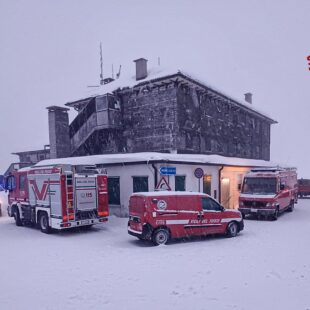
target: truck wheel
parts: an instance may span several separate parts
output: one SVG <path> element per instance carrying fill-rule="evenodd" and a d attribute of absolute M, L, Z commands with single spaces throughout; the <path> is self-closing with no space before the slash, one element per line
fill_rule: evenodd
<path fill-rule="evenodd" d="M 22 221 L 20 217 L 19 209 L 17 208 L 18 207 L 14 208 L 13 216 L 14 216 L 16 226 L 21 226 L 23 225 Z"/>
<path fill-rule="evenodd" d="M 49 219 L 47 213 L 44 212 L 43 214 L 42 212 L 39 218 L 39 225 L 42 232 L 48 234 L 51 232 L 51 229 L 49 225 Z"/>
<path fill-rule="evenodd" d="M 294 201 L 292 201 L 288 209 L 286 210 L 289 212 L 293 212 L 294 208 Z"/>
<path fill-rule="evenodd" d="M 279 213 L 279 209 L 278 207 L 275 211 L 274 215 L 272 216 L 272 220 L 276 221 L 278 219 Z"/>
<path fill-rule="evenodd" d="M 236 236 L 238 232 L 238 226 L 236 222 L 233 222 L 229 223 L 229 224 L 227 228 L 227 237 L 236 237 Z"/>
<path fill-rule="evenodd" d="M 166 244 L 170 237 L 170 235 L 167 229 L 162 228 L 157 230 L 153 233 L 152 240 L 153 244 L 157 246 L 157 245 Z"/>

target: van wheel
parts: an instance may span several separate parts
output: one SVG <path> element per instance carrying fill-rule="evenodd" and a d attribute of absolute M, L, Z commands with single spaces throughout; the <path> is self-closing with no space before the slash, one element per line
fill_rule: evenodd
<path fill-rule="evenodd" d="M 229 223 L 229 224 L 227 228 L 227 236 L 230 237 L 236 237 L 236 236 L 238 232 L 238 226 L 236 222 L 233 222 Z"/>
<path fill-rule="evenodd" d="M 14 207 L 14 212 L 13 214 L 15 221 L 16 226 L 23 226 L 22 219 L 21 221 L 19 210 L 17 206 L 15 209 Z"/>
<path fill-rule="evenodd" d="M 286 210 L 289 212 L 293 212 L 294 208 L 294 201 L 292 201 L 288 209 Z"/>
<path fill-rule="evenodd" d="M 39 225 L 42 232 L 47 234 L 51 233 L 51 227 L 49 225 L 49 219 L 47 213 L 43 212 L 45 213 L 41 213 L 39 220 Z"/>
<path fill-rule="evenodd" d="M 157 230 L 153 233 L 152 240 L 153 244 L 157 246 L 157 245 L 166 244 L 169 239 L 170 235 L 167 229 L 164 229 L 162 228 Z"/>

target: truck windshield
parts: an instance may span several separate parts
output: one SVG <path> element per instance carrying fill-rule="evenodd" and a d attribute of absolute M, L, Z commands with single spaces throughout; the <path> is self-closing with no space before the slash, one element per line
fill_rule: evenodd
<path fill-rule="evenodd" d="M 276 192 L 276 187 L 277 181 L 276 183 L 276 178 L 248 178 L 246 177 L 243 184 L 242 193 L 249 194 L 275 194 Z"/>

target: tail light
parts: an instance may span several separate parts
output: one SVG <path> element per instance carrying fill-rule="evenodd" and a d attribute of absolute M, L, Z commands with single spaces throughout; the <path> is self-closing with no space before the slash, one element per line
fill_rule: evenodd
<path fill-rule="evenodd" d="M 102 216 L 102 217 L 110 215 L 109 214 L 109 212 L 107 211 L 98 211 L 98 216 Z"/>

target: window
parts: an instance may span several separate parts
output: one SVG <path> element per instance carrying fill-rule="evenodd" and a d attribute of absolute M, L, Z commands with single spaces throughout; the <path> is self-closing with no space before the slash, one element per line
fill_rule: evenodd
<path fill-rule="evenodd" d="M 133 176 L 133 192 L 148 192 L 148 177 L 140 176 Z"/>
<path fill-rule="evenodd" d="M 118 177 L 108 177 L 108 202 L 109 204 L 120 205 L 120 178 Z"/>
<path fill-rule="evenodd" d="M 15 177 L 14 176 L 10 176 L 10 178 L 9 176 L 7 180 L 7 184 L 6 188 L 10 191 L 14 190 L 16 187 Z"/>
<path fill-rule="evenodd" d="M 19 180 L 19 189 L 21 190 L 25 190 L 25 179 L 26 181 L 25 175 L 20 175 Z"/>
<path fill-rule="evenodd" d="M 175 176 L 175 191 L 185 191 L 186 189 L 185 183 L 186 177 L 184 176 Z"/>
<path fill-rule="evenodd" d="M 108 100 L 106 95 L 102 96 L 98 96 L 96 99 L 96 108 L 97 112 L 99 111 L 106 110 L 108 107 Z"/>
<path fill-rule="evenodd" d="M 202 206 L 203 210 L 208 211 L 221 211 L 222 209 L 222 207 L 215 201 L 209 198 L 205 197 L 203 197 L 202 200 Z"/>

